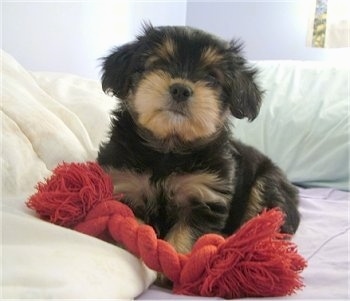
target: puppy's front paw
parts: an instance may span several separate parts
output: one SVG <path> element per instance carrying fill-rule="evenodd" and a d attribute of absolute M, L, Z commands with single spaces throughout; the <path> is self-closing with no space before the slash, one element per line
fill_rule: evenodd
<path fill-rule="evenodd" d="M 157 274 L 157 278 L 154 284 L 160 287 L 168 289 L 172 289 L 173 284 L 172 283 L 168 278 L 163 275 L 165 274 L 159 273 Z"/>

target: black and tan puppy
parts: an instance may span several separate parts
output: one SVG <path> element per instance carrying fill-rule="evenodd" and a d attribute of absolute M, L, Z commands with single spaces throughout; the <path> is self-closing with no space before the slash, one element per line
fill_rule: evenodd
<path fill-rule="evenodd" d="M 160 238 L 166 239 L 180 252 L 188 252 L 195 241 L 203 234 L 212 232 L 227 235 L 232 233 L 245 222 L 267 208 L 280 207 L 287 216 L 282 231 L 294 234 L 299 223 L 297 190 L 291 185 L 279 168 L 260 152 L 233 139 L 229 122 L 231 117 L 253 119 L 257 116 L 261 102 L 261 92 L 254 80 L 256 72 L 241 55 L 241 46 L 234 41 L 227 42 L 202 31 L 186 27 L 153 27 L 149 25 L 144 28 L 144 33 L 132 42 L 117 48 L 103 61 L 102 88 L 122 101 L 113 114 L 110 140 L 100 147 L 98 161 L 113 178 L 115 192 L 124 194 L 124 201 L 131 207 L 138 218 L 154 227 Z"/>

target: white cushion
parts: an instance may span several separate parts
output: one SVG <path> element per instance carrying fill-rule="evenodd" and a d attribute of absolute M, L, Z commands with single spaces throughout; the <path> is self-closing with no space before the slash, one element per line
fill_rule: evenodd
<path fill-rule="evenodd" d="M 258 79 L 261 86 L 265 91 L 263 104 L 259 116 L 251 123 L 244 120 L 234 120 L 234 135 L 244 142 L 257 148 L 267 155 L 284 170 L 291 181 L 302 186 L 315 186 L 332 187 L 349 191 L 349 66 L 345 64 L 341 65 L 318 62 L 286 61 L 262 61 L 253 63 L 260 71 Z"/>

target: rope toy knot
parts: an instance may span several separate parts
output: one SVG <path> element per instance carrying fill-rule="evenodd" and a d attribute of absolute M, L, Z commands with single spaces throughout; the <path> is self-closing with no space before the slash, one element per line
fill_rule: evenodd
<path fill-rule="evenodd" d="M 42 219 L 109 241 L 123 244 L 126 249 L 143 260 L 148 267 L 162 273 L 173 282 L 173 291 L 179 294 L 222 297 L 227 298 L 254 297 L 269 297 L 289 295 L 304 286 L 300 274 L 307 264 L 303 257 L 298 254 L 296 245 L 290 240 L 290 235 L 278 233 L 285 216 L 277 209 L 266 211 L 246 223 L 234 234 L 226 238 L 215 234 L 207 234 L 198 239 L 190 254 L 178 254 L 172 246 L 164 240 L 158 239 L 152 227 L 138 223 L 131 209 L 121 202 L 122 195 L 113 195 L 113 184 L 110 178 L 97 163 L 90 162 L 86 163 L 63 163 L 55 168 L 51 177 L 36 186 L 37 192 L 28 199 L 27 206 L 36 211 Z"/>

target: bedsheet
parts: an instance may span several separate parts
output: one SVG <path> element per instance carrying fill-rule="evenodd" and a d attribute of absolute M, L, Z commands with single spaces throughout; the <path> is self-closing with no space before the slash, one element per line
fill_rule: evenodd
<path fill-rule="evenodd" d="M 298 246 L 298 250 L 308 261 L 308 267 L 304 270 L 302 274 L 305 286 L 302 290 L 291 296 L 273 299 L 332 300 L 347 300 L 350 298 L 349 257 L 349 209 L 350 193 L 338 190 L 321 188 L 299 188 L 301 200 L 300 207 L 300 211 L 302 216 L 300 226 L 296 234 L 293 239 Z M 173 299 L 205 299 L 196 297 L 180 296 L 173 295 L 170 291 L 153 286 L 137 298 L 140 300 Z M 208 298 L 211 299 L 221 299 L 219 298 Z"/>

